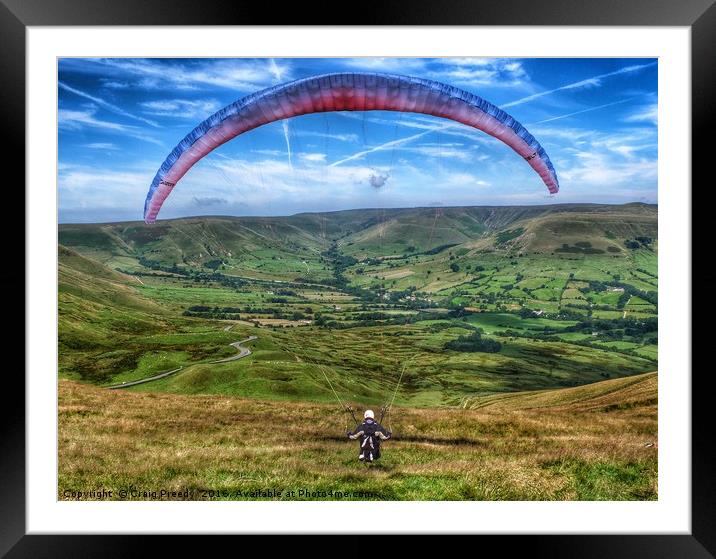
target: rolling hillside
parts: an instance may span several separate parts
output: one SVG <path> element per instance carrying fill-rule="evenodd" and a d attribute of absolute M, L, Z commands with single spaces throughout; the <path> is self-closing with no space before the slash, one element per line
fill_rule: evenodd
<path fill-rule="evenodd" d="M 282 261 L 281 278 L 291 273 L 295 276 L 326 277 L 319 255 L 336 241 L 342 252 L 359 259 L 396 253 L 429 251 L 445 245 L 501 249 L 518 247 L 520 252 L 549 252 L 575 242 L 592 243 L 596 249 L 620 246 L 627 237 L 643 235 L 657 237 L 657 211 L 655 206 L 632 204 L 620 206 L 578 204 L 520 207 L 466 207 L 356 210 L 266 218 L 248 217 L 209 217 L 168 220 L 150 226 L 139 222 L 108 224 L 61 224 L 59 230 L 59 243 L 114 267 L 136 269 L 139 258 L 169 266 L 200 268 L 210 265 L 223 265 L 229 274 L 254 273 L 271 277 L 271 268 L 255 269 L 263 258 Z M 303 261 L 307 261 L 310 269 L 306 270 Z"/>
<path fill-rule="evenodd" d="M 159 304 L 142 296 L 135 287 L 138 283 L 135 278 L 117 272 L 66 247 L 60 246 L 58 250 L 58 280 L 59 340 L 60 348 L 74 349 L 89 348 L 108 343 L 108 347 L 114 345 L 111 339 L 123 333 L 130 335 L 160 329 L 167 318 L 167 311 Z"/>
<path fill-rule="evenodd" d="M 483 409 L 491 411 L 548 410 L 564 412 L 607 411 L 618 409 L 649 408 L 656 412 L 658 378 L 656 372 L 623 378 L 603 381 L 583 386 L 556 390 L 537 391 L 495 395 L 465 400 L 463 406 L 468 409 Z"/>
<path fill-rule="evenodd" d="M 279 500 L 652 500 L 657 498 L 657 414 L 655 405 L 617 405 L 636 401 L 628 385 L 615 390 L 614 380 L 596 384 L 588 391 L 569 389 L 541 393 L 537 409 L 532 394 L 513 395 L 510 409 L 490 406 L 476 410 L 395 408 L 389 423 L 396 437 L 385 444 L 381 462 L 369 468 L 358 462 L 356 442 L 345 440 L 346 419 L 334 405 L 289 402 L 281 403 L 216 396 L 198 396 L 110 391 L 70 381 L 59 381 L 59 499 L 70 499 L 63 489 L 102 486 L 117 498 L 120 489 L 130 486 L 171 490 L 184 493 L 162 499 Z M 631 387 L 641 386 L 638 402 L 656 402 L 656 374 L 632 378 Z M 249 492 L 271 487 L 283 492 L 279 495 L 252 497 Z M 594 406 L 597 393 L 608 395 L 609 406 Z M 287 491 L 300 489 L 309 491 L 291 498 Z M 369 492 L 368 496 L 351 497 L 355 491 Z"/>

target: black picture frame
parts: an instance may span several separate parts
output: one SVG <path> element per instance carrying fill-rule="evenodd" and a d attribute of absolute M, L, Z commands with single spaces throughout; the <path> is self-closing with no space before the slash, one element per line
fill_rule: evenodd
<path fill-rule="evenodd" d="M 209 0 L 195 1 L 175 0 L 0 0 L 0 109 L 5 137 L 15 138 L 2 149 L 2 159 L 12 163 L 9 180 L 23 185 L 25 146 L 25 39 L 28 26 L 147 25 L 471 25 L 690 26 L 692 41 L 692 182 L 705 181 L 711 159 L 714 115 L 716 52 L 716 7 L 713 0 L 551 0 L 452 1 L 418 0 L 393 0 L 381 3 L 366 3 L 343 17 L 335 2 L 281 3 L 281 9 L 258 2 Z M 716 452 L 710 428 L 713 423 L 709 369 L 692 367 L 692 530 L 690 535 L 601 535 L 481 536 L 483 541 L 499 545 L 501 555 L 525 554 L 532 557 L 665 557 L 715 557 L 716 548 Z M 25 535 L 25 385 L 22 378 L 5 380 L 5 392 L 15 394 L 4 402 L 0 446 L 0 553 L 12 557 L 143 556 L 159 545 L 163 555 L 206 545 L 205 537 L 80 536 Z M 692 210 L 693 255 L 707 249 L 709 219 L 698 220 Z M 692 270 L 692 292 L 716 287 L 714 272 Z M 0 274 L 3 288 L 31 296 L 24 287 L 23 276 Z M 693 329 L 693 347 L 707 347 L 709 333 Z M 15 208 L 24 208 L 24 197 L 16 186 Z M 706 302 L 701 312 L 710 315 L 715 303 Z M 691 185 L 677 185 L 687 193 Z M 703 200 L 692 208 L 704 208 Z"/>

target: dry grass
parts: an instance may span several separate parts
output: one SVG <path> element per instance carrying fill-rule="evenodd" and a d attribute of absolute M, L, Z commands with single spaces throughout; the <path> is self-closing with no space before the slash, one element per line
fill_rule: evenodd
<path fill-rule="evenodd" d="M 343 439 L 345 420 L 333 405 L 258 401 L 227 397 L 109 391 L 70 381 L 59 381 L 59 499 L 68 499 L 64 491 L 112 490 L 115 499 L 121 489 L 189 491 L 188 499 L 201 499 L 203 490 L 220 491 L 223 499 L 251 498 L 236 492 L 258 489 L 280 489 L 285 499 L 289 490 L 371 491 L 375 499 L 460 500 L 530 500 L 655 499 L 657 495 L 657 452 L 655 443 L 657 432 L 656 373 L 585 387 L 502 398 L 477 409 L 396 409 L 392 427 L 397 438 L 386 444 L 382 462 L 368 468 L 356 460 L 357 444 Z"/>
<path fill-rule="evenodd" d="M 497 411 L 536 409 L 548 408 L 554 411 L 592 411 L 618 409 L 643 406 L 657 403 L 657 393 L 658 377 L 656 372 L 599 382 L 583 386 L 556 390 L 543 390 L 526 393 L 500 394 L 465 400 L 464 406 L 471 409 L 486 408 Z"/>

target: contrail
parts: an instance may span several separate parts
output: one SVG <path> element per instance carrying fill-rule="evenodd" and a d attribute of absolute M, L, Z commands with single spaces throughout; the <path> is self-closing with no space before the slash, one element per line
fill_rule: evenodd
<path fill-rule="evenodd" d="M 570 113 L 530 123 L 530 125 L 533 125 L 545 123 L 569 117 L 580 114 L 597 110 L 601 109 L 615 105 L 624 103 L 632 100 L 631 98 L 629 99 L 625 99 L 593 107 Z"/>
<path fill-rule="evenodd" d="M 328 167 L 334 167 L 349 161 L 361 158 L 365 155 L 397 146 L 420 138 L 434 132 L 453 127 L 455 125 L 450 124 L 439 127 L 436 127 L 402 139 L 394 140 L 354 154 L 345 158 L 330 164 Z"/>
<path fill-rule="evenodd" d="M 288 121 L 284 119 L 282 122 L 282 125 L 286 142 L 288 159 L 289 166 L 293 171 L 292 160 L 292 155 L 290 142 L 289 135 L 289 126 Z"/>
<path fill-rule="evenodd" d="M 657 64 L 657 62 L 653 62 L 648 64 L 628 66 L 612 72 L 591 77 L 550 90 L 534 94 L 500 106 L 500 108 L 504 108 L 522 104 L 553 93 L 565 90 L 573 89 L 590 85 L 598 85 L 599 80 L 617 75 L 634 72 Z"/>
<path fill-rule="evenodd" d="M 287 150 L 289 167 L 293 172 L 291 145 L 289 135 L 289 126 L 288 122 L 285 118 L 282 122 L 282 126 L 284 134 Z M 276 80 L 280 82 L 281 78 L 281 73 L 275 61 L 272 57 L 270 60 L 270 70 L 274 76 Z"/>
<path fill-rule="evenodd" d="M 60 81 L 57 82 L 59 86 L 64 89 L 79 96 L 86 98 L 111 111 L 116 113 L 145 123 L 157 128 L 159 126 L 156 122 L 133 114 L 126 111 L 125 110 L 102 99 L 91 95 L 85 92 L 72 87 Z"/>

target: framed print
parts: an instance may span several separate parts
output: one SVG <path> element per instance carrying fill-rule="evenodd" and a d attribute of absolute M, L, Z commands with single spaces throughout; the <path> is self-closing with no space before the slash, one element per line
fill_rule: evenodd
<path fill-rule="evenodd" d="M 7 420 L 3 513 L 3 550 L 11 556 L 73 556 L 78 546 L 105 555 L 109 540 L 118 551 L 142 534 L 415 534 L 497 535 L 507 548 L 548 556 L 713 556 L 714 492 L 707 377 L 692 365 L 691 344 L 707 331 L 692 326 L 692 296 L 708 306 L 709 275 L 692 274 L 692 256 L 707 237 L 692 214 L 691 184 L 708 160 L 714 10 L 710 2 L 662 3 L 627 2 L 613 10 L 515 2 L 492 7 L 447 5 L 435 14 L 428 3 L 395 4 L 342 23 L 272 15 L 252 4 L 227 21 L 219 5 L 153 4 L 149 9 L 68 1 L 33 7 L 7 1 L 2 8 L 5 114 L 9 138 L 8 162 L 24 160 L 26 254 L 26 378 Z"/>

